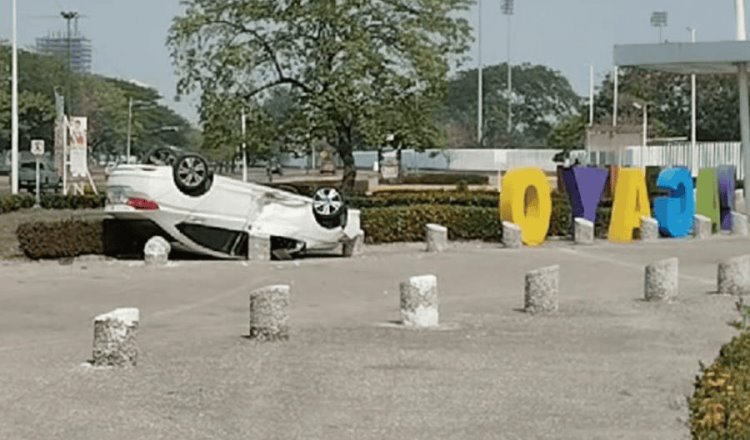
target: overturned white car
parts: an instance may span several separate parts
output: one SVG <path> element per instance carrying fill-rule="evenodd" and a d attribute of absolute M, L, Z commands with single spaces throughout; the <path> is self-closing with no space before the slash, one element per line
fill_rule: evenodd
<path fill-rule="evenodd" d="M 105 210 L 118 225 L 109 229 L 117 234 L 133 234 L 145 239 L 151 236 L 160 235 L 172 243 L 173 248 L 195 254 L 228 259 L 248 259 L 248 244 L 251 237 L 270 240 L 273 255 L 279 258 L 288 258 L 305 252 L 332 251 L 343 245 L 344 254 L 350 254 L 355 242 L 361 235 L 359 211 L 348 209 L 341 194 L 334 188 L 319 188 L 312 199 L 283 190 L 240 181 L 213 174 L 205 158 L 192 153 L 184 153 L 174 149 L 160 148 L 149 154 L 143 164 L 117 166 L 109 172 L 107 183 L 107 200 Z"/>

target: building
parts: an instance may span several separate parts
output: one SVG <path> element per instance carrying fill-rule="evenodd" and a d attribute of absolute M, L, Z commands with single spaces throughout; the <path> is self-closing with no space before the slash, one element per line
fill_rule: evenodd
<path fill-rule="evenodd" d="M 44 54 L 54 56 L 67 65 L 70 56 L 70 62 L 71 70 L 78 73 L 87 73 L 91 72 L 92 54 L 91 40 L 83 36 L 79 32 L 75 31 L 71 35 L 69 40 L 66 33 L 54 33 L 36 40 L 36 47 L 38 52 Z"/>

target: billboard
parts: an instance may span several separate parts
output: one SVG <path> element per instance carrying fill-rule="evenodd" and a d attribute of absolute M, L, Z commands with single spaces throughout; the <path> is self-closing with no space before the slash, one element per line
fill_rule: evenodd
<path fill-rule="evenodd" d="M 72 177 L 88 177 L 87 158 L 87 117 L 71 117 L 69 125 L 69 150 L 70 170 Z"/>

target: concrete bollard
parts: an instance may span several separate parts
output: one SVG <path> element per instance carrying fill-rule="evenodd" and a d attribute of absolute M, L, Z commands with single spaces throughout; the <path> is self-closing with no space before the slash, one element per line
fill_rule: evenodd
<path fill-rule="evenodd" d="M 731 217 L 732 215 L 732 227 L 731 234 L 737 236 L 744 237 L 748 236 L 748 217 L 745 215 L 738 212 L 732 212 Z"/>
<path fill-rule="evenodd" d="M 171 246 L 167 240 L 159 236 L 155 236 L 149 239 L 144 247 L 144 261 L 147 266 L 162 266 L 167 264 L 171 250 Z"/>
<path fill-rule="evenodd" d="M 288 324 L 289 316 L 290 292 L 291 288 L 287 285 L 275 285 L 265 287 L 254 291 L 250 294 L 249 301 L 249 338 L 261 341 L 268 341 L 289 340 L 289 329 Z"/>
<path fill-rule="evenodd" d="M 343 244 L 343 256 L 348 258 L 357 256 L 362 255 L 364 246 L 365 236 L 364 232 L 355 237 L 355 238 Z"/>
<path fill-rule="evenodd" d="M 738 212 L 743 213 L 747 213 L 744 196 L 744 189 L 735 189 L 734 200 L 734 209 Z"/>
<path fill-rule="evenodd" d="M 401 283 L 400 288 L 400 310 L 403 324 L 408 327 L 421 328 L 435 327 L 439 325 L 439 306 L 438 301 L 437 278 L 433 275 L 411 277 L 408 282 Z"/>
<path fill-rule="evenodd" d="M 672 258 L 659 261 L 647 266 L 645 272 L 645 299 L 648 301 L 669 301 L 674 299 L 678 293 L 678 284 L 679 262 L 678 258 Z"/>
<path fill-rule="evenodd" d="M 139 323 L 139 308 L 121 308 L 94 318 L 93 365 L 97 367 L 127 367 L 136 366 L 138 355 L 136 336 Z"/>
<path fill-rule="evenodd" d="M 641 220 L 640 233 L 640 237 L 642 241 L 655 241 L 659 239 L 659 224 L 657 220 L 653 218 L 649 217 L 642 217 Z"/>
<path fill-rule="evenodd" d="M 250 234 L 248 237 L 248 260 L 255 261 L 271 261 L 271 237 L 254 235 Z"/>
<path fill-rule="evenodd" d="M 750 255 L 746 255 L 725 260 L 719 264 L 717 276 L 718 286 L 717 290 L 719 294 L 739 295 L 745 295 L 750 293 Z"/>
<path fill-rule="evenodd" d="M 445 251 L 448 247 L 448 228 L 435 224 L 427 224 L 425 228 L 426 248 L 427 252 L 432 252 L 437 253 Z"/>
<path fill-rule="evenodd" d="M 695 215 L 694 220 L 693 232 L 693 236 L 697 239 L 707 239 L 711 237 L 713 232 L 712 227 L 712 223 L 710 218 L 700 215 Z"/>
<path fill-rule="evenodd" d="M 503 235 L 502 239 L 504 247 L 511 249 L 520 249 L 522 246 L 522 231 L 520 227 L 512 223 L 503 221 L 502 223 L 503 231 Z"/>
<path fill-rule="evenodd" d="M 559 306 L 558 302 L 559 282 L 559 266 L 552 266 L 528 272 L 525 277 L 525 311 L 530 314 L 549 313 L 558 311 Z"/>
<path fill-rule="evenodd" d="M 580 245 L 590 245 L 594 243 L 595 237 L 595 227 L 594 223 L 582 218 L 575 218 L 574 225 L 574 236 L 575 244 Z"/>

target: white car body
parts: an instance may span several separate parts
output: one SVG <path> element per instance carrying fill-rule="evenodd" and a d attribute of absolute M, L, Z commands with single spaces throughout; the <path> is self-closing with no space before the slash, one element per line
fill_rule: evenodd
<path fill-rule="evenodd" d="M 348 210 L 348 219 L 344 227 L 325 228 L 316 221 L 312 206 L 312 199 L 285 191 L 216 175 L 209 190 L 205 194 L 196 197 L 183 194 L 176 185 L 173 179 L 172 167 L 148 165 L 119 165 L 108 175 L 106 213 L 118 220 L 148 220 L 154 223 L 166 233 L 173 246 L 189 252 L 220 258 L 247 258 L 247 255 L 230 255 L 202 245 L 183 233 L 185 224 L 243 233 L 251 237 L 267 238 L 276 237 L 292 240 L 302 245 L 298 251 L 329 251 L 352 241 L 362 234 L 360 227 L 360 211 Z"/>

